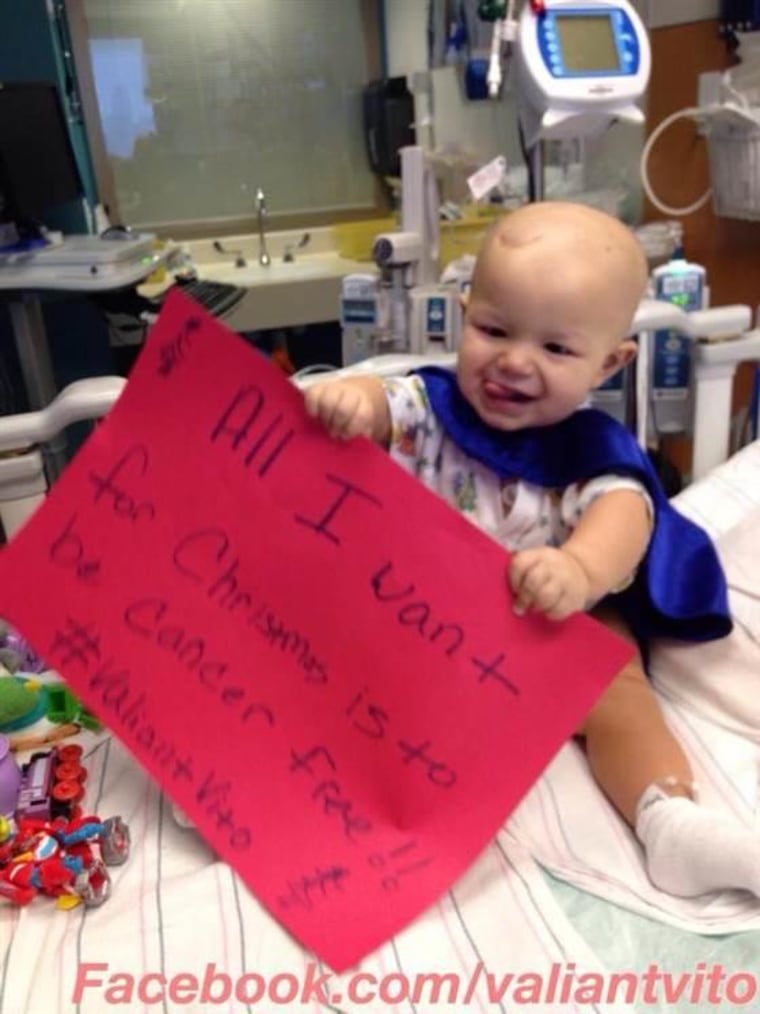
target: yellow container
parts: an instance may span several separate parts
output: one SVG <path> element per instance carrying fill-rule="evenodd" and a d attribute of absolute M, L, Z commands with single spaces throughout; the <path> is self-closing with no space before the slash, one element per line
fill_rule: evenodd
<path fill-rule="evenodd" d="M 440 226 L 440 265 L 442 270 L 451 262 L 467 254 L 476 255 L 483 239 L 490 225 L 504 214 L 504 209 L 488 206 L 483 208 L 475 207 L 467 207 L 462 218 L 454 221 L 441 221 Z"/>
<path fill-rule="evenodd" d="M 359 261 L 372 261 L 372 249 L 376 236 L 380 233 L 397 230 L 396 218 L 390 217 L 338 223 L 334 228 L 339 256 Z"/>
<path fill-rule="evenodd" d="M 166 259 L 162 258 L 155 270 L 145 280 L 143 284 L 155 285 L 165 283 L 167 273 L 166 266 Z M 162 254 L 166 247 L 166 242 L 157 238 L 153 240 L 152 248 L 155 254 Z"/>

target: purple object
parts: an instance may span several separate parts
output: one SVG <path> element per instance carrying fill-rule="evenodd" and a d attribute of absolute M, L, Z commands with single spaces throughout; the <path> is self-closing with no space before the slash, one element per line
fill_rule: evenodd
<path fill-rule="evenodd" d="M 16 812 L 18 795 L 22 774 L 10 749 L 10 742 L 7 736 L 0 734 L 0 814 L 10 817 Z"/>
<path fill-rule="evenodd" d="M 26 640 L 16 630 L 10 629 L 0 639 L 0 648 L 10 649 L 18 663 L 12 671 L 17 671 L 37 674 L 45 671 L 46 667 L 45 663 L 34 651 Z"/>
<path fill-rule="evenodd" d="M 51 799 L 50 794 L 54 779 L 54 768 L 56 756 L 53 750 L 34 753 L 31 758 L 24 766 L 21 774 L 15 811 L 19 817 L 47 819 L 51 819 Z"/>

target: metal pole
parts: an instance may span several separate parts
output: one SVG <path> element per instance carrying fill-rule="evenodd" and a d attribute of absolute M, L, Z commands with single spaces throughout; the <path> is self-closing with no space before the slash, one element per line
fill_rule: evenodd
<path fill-rule="evenodd" d="M 35 293 L 23 293 L 13 297 L 8 305 L 14 334 L 14 339 L 30 409 L 42 409 L 55 398 L 57 391 L 45 328 L 40 299 Z M 48 479 L 52 483 L 62 471 L 67 461 L 65 434 L 61 434 L 43 447 L 43 451 Z"/>

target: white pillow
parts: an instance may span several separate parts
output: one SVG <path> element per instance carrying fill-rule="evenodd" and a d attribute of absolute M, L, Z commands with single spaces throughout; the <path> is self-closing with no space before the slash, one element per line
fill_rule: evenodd
<path fill-rule="evenodd" d="M 725 570 L 729 589 L 729 604 L 735 627 L 727 638 L 703 644 L 662 641 L 652 647 L 650 670 L 654 685 L 662 694 L 715 723 L 760 743 L 760 509 L 755 509 L 744 521 L 716 539 L 716 546 Z"/>

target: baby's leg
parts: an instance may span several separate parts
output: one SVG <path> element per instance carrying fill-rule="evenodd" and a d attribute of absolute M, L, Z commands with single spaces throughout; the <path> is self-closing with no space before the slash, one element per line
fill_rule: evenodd
<path fill-rule="evenodd" d="M 597 782 L 629 824 L 635 827 L 638 803 L 647 788 L 659 784 L 668 795 L 693 797 L 693 777 L 690 765 L 680 745 L 666 724 L 656 697 L 638 655 L 611 683 L 586 718 L 579 731 L 579 736 L 583 738 L 589 765 Z M 630 636 L 621 621 L 606 612 L 595 617 L 631 641 Z"/>
<path fill-rule="evenodd" d="M 665 722 L 655 695 L 638 657 L 619 674 L 587 716 L 578 734 L 584 741 L 590 767 L 597 782 L 636 833 L 644 848 L 648 874 L 655 885 L 674 895 L 690 897 L 721 888 L 745 888 L 760 896 L 760 838 L 737 821 L 703 808 L 695 803 L 692 770 L 682 749 Z M 596 615 L 604 624 L 631 639 L 619 618 L 605 611 Z"/>

